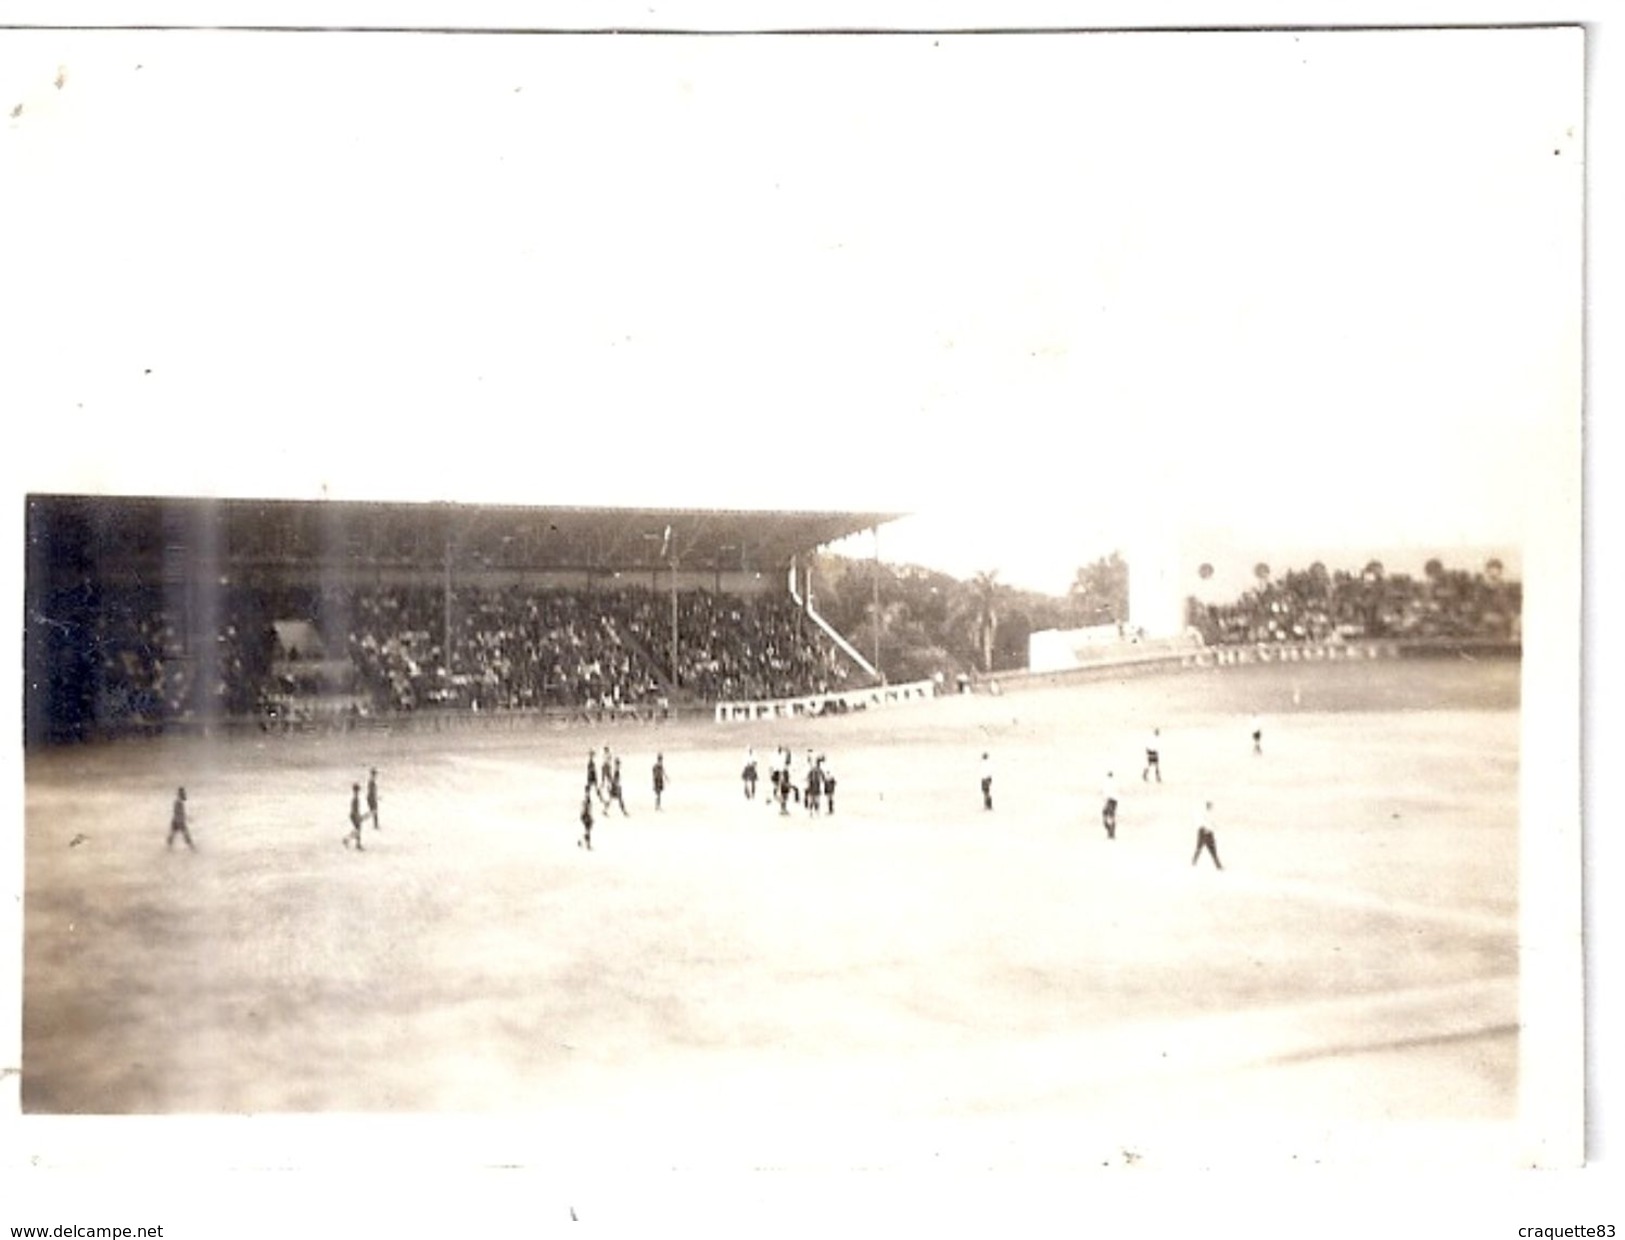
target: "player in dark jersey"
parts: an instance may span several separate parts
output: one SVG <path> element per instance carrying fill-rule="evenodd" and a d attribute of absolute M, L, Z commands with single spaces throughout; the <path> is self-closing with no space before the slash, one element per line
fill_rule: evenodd
<path fill-rule="evenodd" d="M 830 767 L 826 765 L 823 755 L 819 759 L 819 767 L 822 772 L 825 812 L 831 816 L 835 811 L 836 780 Z"/>
<path fill-rule="evenodd" d="M 758 770 L 757 761 L 753 748 L 748 748 L 742 770 L 742 780 L 744 795 L 747 800 L 755 798 L 758 779 Z"/>
<path fill-rule="evenodd" d="M 661 801 L 667 780 L 663 760 L 663 755 L 657 754 L 652 773 L 656 811 L 661 810 Z"/>
<path fill-rule="evenodd" d="M 610 802 L 610 780 L 612 761 L 612 754 L 609 746 L 605 744 L 599 764 L 599 789 L 601 804 L 606 811 Z"/>
<path fill-rule="evenodd" d="M 1109 839 L 1115 839 L 1117 805 L 1118 807 L 1117 790 L 1113 771 L 1108 771 L 1101 789 L 1102 803 L 1102 822 Z"/>
<path fill-rule="evenodd" d="M 604 800 L 604 807 L 606 811 L 611 804 L 618 804 L 622 811 L 624 817 L 629 815 L 624 802 L 620 758 L 616 756 L 610 760 L 608 771 L 607 790 Z"/>
<path fill-rule="evenodd" d="M 1198 817 L 1198 823 L 1196 847 L 1190 864 L 1195 865 L 1204 850 L 1210 855 L 1216 868 L 1220 870 L 1224 868 L 1221 863 L 1216 849 L 1216 837 L 1212 824 L 1212 816 L 1213 802 L 1207 801 Z"/>
<path fill-rule="evenodd" d="M 596 794 L 599 786 L 599 775 L 595 751 L 589 750 L 585 784 L 586 791 L 590 795 Z"/>
<path fill-rule="evenodd" d="M 379 810 L 378 768 L 371 768 L 366 791 L 366 801 L 370 818 L 374 829 L 380 829 Z"/>
<path fill-rule="evenodd" d="M 780 749 L 775 757 L 773 773 L 774 797 L 778 804 L 780 815 L 786 817 L 789 813 L 789 802 L 793 786 L 793 773 L 790 768 L 788 751 Z"/>
<path fill-rule="evenodd" d="M 992 765 L 989 753 L 983 752 L 981 756 L 981 788 L 984 804 L 984 809 L 989 811 L 993 809 L 992 791 L 993 781 Z"/>
<path fill-rule="evenodd" d="M 822 768 L 815 762 L 810 762 L 807 769 L 803 804 L 809 816 L 818 814 L 820 808 L 821 800 L 824 790 Z"/>
<path fill-rule="evenodd" d="M 1147 740 L 1146 749 L 1146 760 L 1142 776 L 1143 783 L 1149 781 L 1150 775 L 1155 772 L 1157 782 L 1162 783 L 1160 763 L 1160 728 L 1154 728 Z"/>
<path fill-rule="evenodd" d="M 782 748 L 781 753 L 782 786 L 787 800 L 793 798 L 799 805 L 801 797 L 801 789 L 794 779 L 793 770 L 794 760 L 792 750 L 787 746 Z"/>
<path fill-rule="evenodd" d="M 166 842 L 166 847 L 172 848 L 175 837 L 180 834 L 189 849 L 195 851 L 195 845 L 189 831 L 186 806 L 187 796 L 185 788 L 179 787 L 173 803 L 171 825 Z"/>
<path fill-rule="evenodd" d="M 352 797 L 349 813 L 351 831 L 341 840 L 347 849 L 353 844 L 357 851 L 364 850 L 362 840 L 362 826 L 364 819 L 361 807 L 361 785 L 357 783 L 352 785 Z"/>
<path fill-rule="evenodd" d="M 578 841 L 578 846 L 592 851 L 592 829 L 594 821 L 593 810 L 593 803 L 594 795 L 591 785 L 585 790 L 579 818 L 583 828 L 583 835 Z"/>

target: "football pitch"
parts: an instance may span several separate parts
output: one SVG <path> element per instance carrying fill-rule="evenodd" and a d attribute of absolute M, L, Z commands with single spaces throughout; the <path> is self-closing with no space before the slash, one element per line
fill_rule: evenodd
<path fill-rule="evenodd" d="M 1404 662 L 1227 668 L 952 698 L 831 718 L 731 724 L 703 722 L 147 741 L 33 753 L 26 766 L 22 1108 L 34 1115 L 396 1113 L 573 1117 L 657 1143 L 753 1151 L 754 1158 L 888 1157 L 876 1133 L 968 1125 L 996 1146 L 1010 1135 L 1106 1124 L 1148 1139 L 1218 1118 L 1465 1124 L 1513 1119 L 1518 1107 L 1518 663 Z M 766 800 L 767 760 L 777 745 L 825 754 L 839 782 L 834 814 L 782 814 Z M 622 757 L 628 815 L 600 809 L 591 853 L 577 846 L 587 750 L 608 745 Z M 382 829 L 364 828 L 365 853 L 343 848 L 351 787 L 379 767 Z M 197 852 L 164 847 L 175 786 L 187 786 Z M 1201 800 L 1212 799 L 1223 871 L 1191 861 Z M 1116 840 L 1101 829 L 1099 788 L 1109 768 L 1121 789 Z M 1161 726 L 1163 783 L 1141 781 L 1145 735 Z M 762 761 L 758 799 L 744 799 L 739 773 L 747 745 Z M 983 750 L 995 764 L 994 810 L 984 811 L 978 785 Z M 660 751 L 670 779 L 656 813 L 649 772 Z M 1248 715 L 1264 716 L 1264 754 L 1251 753 Z"/>

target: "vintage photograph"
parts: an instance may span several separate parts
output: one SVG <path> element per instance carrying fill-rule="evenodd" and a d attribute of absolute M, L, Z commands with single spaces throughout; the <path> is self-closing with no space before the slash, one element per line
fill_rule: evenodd
<path fill-rule="evenodd" d="M 609 1150 L 631 1167 L 1107 1170 L 1415 1164 L 1479 1173 L 1584 1160 L 1577 732 L 1585 31 L 1525 29 L 805 33 L 9 31 L 0 43 L 10 285 L 27 290 L 13 540 L 22 631 L 14 1148 L 66 1167 L 148 1156 L 105 1134 L 177 1119 L 202 1164 L 299 1167 L 394 1119 L 438 1120 L 407 1159 L 524 1165 Z M 232 1124 L 248 1115 L 295 1123 L 301 1153 Z"/>

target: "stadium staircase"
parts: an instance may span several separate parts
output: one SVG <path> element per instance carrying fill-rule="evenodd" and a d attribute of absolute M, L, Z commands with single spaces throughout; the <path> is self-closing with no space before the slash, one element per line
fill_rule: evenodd
<path fill-rule="evenodd" d="M 877 683 L 883 679 L 875 667 L 832 625 L 818 612 L 815 606 L 798 591 L 796 582 L 792 573 L 788 588 L 791 596 L 798 608 L 824 632 L 841 652 L 847 656 L 863 673 Z"/>
<path fill-rule="evenodd" d="M 669 676 L 665 670 L 662 662 L 654 657 L 639 637 L 627 631 L 623 631 L 619 626 L 615 626 L 615 631 L 620 641 L 639 659 L 646 665 L 668 699 L 676 701 L 679 692 L 675 684 L 675 670 Z"/>

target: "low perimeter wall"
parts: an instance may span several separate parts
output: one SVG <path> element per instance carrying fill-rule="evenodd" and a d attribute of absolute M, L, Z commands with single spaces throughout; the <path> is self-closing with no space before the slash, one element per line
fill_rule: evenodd
<path fill-rule="evenodd" d="M 1485 639 L 1363 639 L 1326 643 L 1269 643 L 1194 647 L 1172 652 L 1166 650 L 1093 662 L 1084 666 L 1047 672 L 1011 671 L 981 677 L 976 683 L 978 690 L 1000 692 L 1028 687 L 1083 682 L 1144 672 L 1157 673 L 1180 669 L 1285 663 L 1350 662 L 1411 658 L 1458 658 L 1521 659 L 1521 642 Z"/>
<path fill-rule="evenodd" d="M 935 684 L 929 680 L 893 685 L 879 685 L 864 689 L 783 699 L 718 702 L 715 708 L 716 722 L 827 715 L 930 701 L 936 694 Z"/>
<path fill-rule="evenodd" d="M 924 703 L 939 695 L 933 681 L 923 681 L 783 699 L 721 702 L 717 704 L 627 707 L 616 710 L 593 708 L 487 711 L 420 711 L 381 716 L 343 714 L 284 723 L 262 719 L 223 719 L 207 725 L 201 721 L 169 721 L 163 728 L 130 726 L 126 734 L 345 731 L 434 732 L 524 730 L 543 725 L 605 724 L 713 718 L 717 723 L 831 715 Z M 1521 643 L 1510 641 L 1454 639 L 1414 640 L 1372 639 L 1331 643 L 1261 644 L 1161 650 L 1094 662 L 1082 667 L 1043 672 L 1023 670 L 982 675 L 972 682 L 972 692 L 992 693 L 1198 668 L 1285 663 L 1340 663 L 1413 658 L 1521 659 Z"/>

